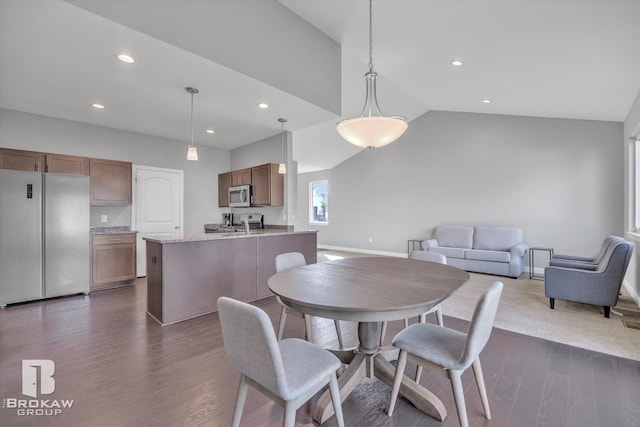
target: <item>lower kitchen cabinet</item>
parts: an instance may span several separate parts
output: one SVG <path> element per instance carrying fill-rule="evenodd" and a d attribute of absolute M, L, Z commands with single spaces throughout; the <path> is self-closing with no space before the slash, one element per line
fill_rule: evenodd
<path fill-rule="evenodd" d="M 136 237 L 135 233 L 128 233 L 126 234 L 116 234 L 96 235 L 92 236 L 92 274 L 91 291 L 107 289 L 132 284 L 136 278 Z"/>

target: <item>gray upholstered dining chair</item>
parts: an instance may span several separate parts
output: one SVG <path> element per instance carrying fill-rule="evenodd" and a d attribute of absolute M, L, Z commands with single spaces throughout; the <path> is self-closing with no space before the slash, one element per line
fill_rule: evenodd
<path fill-rule="evenodd" d="M 217 302 L 226 356 L 231 364 L 241 372 L 232 423 L 233 427 L 239 427 L 249 384 L 285 408 L 283 427 L 294 427 L 297 409 L 328 384 L 338 425 L 344 427 L 336 370 L 341 366 L 340 360 L 330 352 L 304 340 L 293 338 L 278 341 L 269 318 L 265 312 L 258 307 L 226 297 L 220 297 Z"/>
<path fill-rule="evenodd" d="M 452 385 L 453 394 L 461 427 L 468 427 L 468 422 L 464 394 L 461 379 L 461 375 L 468 367 L 472 365 L 486 418 L 491 419 L 490 411 L 479 356 L 489 339 L 491 333 L 503 287 L 503 283 L 496 280 L 480 298 L 473 314 L 467 334 L 455 330 L 426 323 L 414 324 L 398 333 L 394 338 L 392 344 L 400 349 L 388 411 L 388 415 L 392 415 L 408 358 L 420 366 L 425 365 L 435 365 L 446 370 Z M 415 382 L 419 382 L 418 373 Z"/>
<path fill-rule="evenodd" d="M 275 259 L 275 265 L 276 273 L 297 267 L 306 265 L 306 260 L 303 254 L 299 252 L 290 252 L 277 255 Z M 287 315 L 290 314 L 294 315 L 298 317 L 303 317 L 305 321 L 305 336 L 308 341 L 312 341 L 311 317 L 308 315 L 299 313 L 284 306 L 277 296 L 278 303 L 279 301 L 282 306 L 281 314 L 278 327 L 278 340 L 282 339 Z M 335 327 L 340 349 L 344 349 L 342 335 L 339 320 L 334 320 Z"/>
<path fill-rule="evenodd" d="M 446 256 L 435 252 L 419 250 L 415 250 L 410 253 L 409 258 L 414 260 L 418 260 L 443 264 L 447 265 Z M 438 304 L 419 316 L 419 323 L 426 323 L 426 315 L 435 312 L 438 325 L 444 326 L 441 305 Z M 380 345 L 382 345 L 386 332 L 387 327 L 388 325 L 386 321 L 382 323 L 380 342 Z M 409 325 L 409 319 L 404 319 L 404 326 L 406 329 Z"/>

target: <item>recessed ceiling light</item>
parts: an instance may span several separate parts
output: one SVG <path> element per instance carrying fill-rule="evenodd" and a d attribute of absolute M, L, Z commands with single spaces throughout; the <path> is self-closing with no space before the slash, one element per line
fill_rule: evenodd
<path fill-rule="evenodd" d="M 492 103 L 492 100 L 490 99 L 483 99 L 482 102 L 486 104 L 488 104 Z"/>
<path fill-rule="evenodd" d="M 96 109 L 103 109 L 106 107 L 103 105 L 98 103 L 95 103 L 91 104 L 92 107 Z"/>
<path fill-rule="evenodd" d="M 126 54 L 116 54 L 117 59 L 125 63 L 134 63 L 135 61 L 136 60 L 132 57 Z"/>
<path fill-rule="evenodd" d="M 451 65 L 459 67 L 463 65 L 463 62 L 460 60 L 452 60 L 451 63 Z"/>
<path fill-rule="evenodd" d="M 258 107 L 262 109 L 266 109 L 269 108 L 269 105 L 265 103 L 261 103 L 257 104 Z"/>
<path fill-rule="evenodd" d="M 216 132 L 212 129 L 208 129 L 207 128 L 206 133 L 211 134 L 215 133 Z"/>

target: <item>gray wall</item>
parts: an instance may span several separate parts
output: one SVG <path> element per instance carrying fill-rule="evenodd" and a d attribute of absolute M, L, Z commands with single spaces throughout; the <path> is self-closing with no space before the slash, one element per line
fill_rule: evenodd
<path fill-rule="evenodd" d="M 187 143 L 174 141 L 151 136 L 25 113 L 0 108 L 0 147 L 11 148 L 128 161 L 139 165 L 184 170 L 184 229 L 186 234 L 202 233 L 204 223 L 219 223 L 221 215 L 218 206 L 218 174 L 230 170 L 230 151 L 198 146 L 199 162 L 186 161 Z M 131 207 L 95 207 L 91 208 L 91 224 L 99 226 L 108 225 L 131 225 Z M 107 214 L 109 219 L 107 224 L 99 223 L 101 214 Z"/>
<path fill-rule="evenodd" d="M 430 112 L 411 122 L 406 134 L 389 146 L 374 150 L 365 150 L 330 170 L 305 174 L 298 176 L 298 213 L 295 224 L 296 229 L 318 229 L 318 244 L 393 253 L 407 253 L 407 239 L 431 237 L 434 226 L 451 223 L 507 225 L 522 228 L 528 245 L 552 247 L 559 253 L 590 255 L 596 252 L 605 235 L 623 233 L 623 168 L 622 123 L 447 112 Z M 309 181 L 329 179 L 329 226 L 310 226 L 308 222 Z"/>

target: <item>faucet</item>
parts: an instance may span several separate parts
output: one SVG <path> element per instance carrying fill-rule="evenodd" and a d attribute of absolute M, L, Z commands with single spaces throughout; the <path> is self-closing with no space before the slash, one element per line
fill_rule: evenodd
<path fill-rule="evenodd" d="M 245 219 L 244 221 L 246 230 L 246 234 L 249 234 L 250 232 L 250 228 L 249 224 L 248 219 Z"/>

